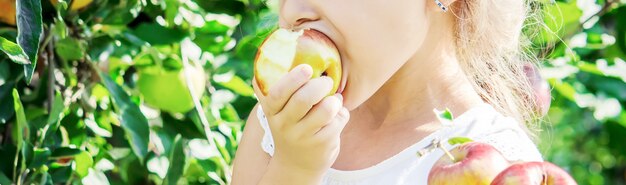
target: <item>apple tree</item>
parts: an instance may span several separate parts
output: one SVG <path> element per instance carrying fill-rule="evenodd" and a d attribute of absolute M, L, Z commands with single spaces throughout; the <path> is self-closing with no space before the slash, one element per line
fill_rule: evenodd
<path fill-rule="evenodd" d="M 626 116 L 626 2 L 611 0 L 560 0 L 544 6 L 543 17 L 546 29 L 539 32 L 540 41 L 534 41 L 536 45 L 543 47 L 545 60 L 541 73 L 548 81 L 552 90 L 552 104 L 537 140 L 546 160 L 553 162 L 567 170 L 579 184 L 626 184 Z"/>
<path fill-rule="evenodd" d="M 195 184 L 229 184 L 231 163 L 241 137 L 244 120 L 256 102 L 250 85 L 253 56 L 264 35 L 275 26 L 276 16 L 270 13 L 267 2 L 259 0 L 34 0 L 2 0 L 0 4 L 0 98 L 0 184 L 176 184 L 180 182 Z"/>
<path fill-rule="evenodd" d="M 244 122 L 256 101 L 251 88 L 252 63 L 257 47 L 268 32 L 276 27 L 275 1 L 252 0 L 0 0 L 0 112 L 0 184 L 229 184 L 232 160 L 240 139 Z M 626 184 L 626 6 L 626 2 L 617 0 L 537 0 L 532 4 L 542 7 L 543 29 L 537 32 L 539 38 L 531 41 L 540 58 L 544 59 L 541 73 L 552 89 L 552 104 L 536 140 L 544 157 L 568 171 L 581 184 Z"/>

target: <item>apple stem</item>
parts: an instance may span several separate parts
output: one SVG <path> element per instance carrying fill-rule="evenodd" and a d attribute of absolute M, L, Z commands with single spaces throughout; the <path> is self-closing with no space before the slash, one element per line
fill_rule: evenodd
<path fill-rule="evenodd" d="M 455 162 L 456 162 L 456 160 L 454 156 L 447 150 L 444 148 L 441 142 L 442 141 L 439 141 L 435 143 L 435 147 L 441 149 L 446 155 L 449 159 Z"/>
<path fill-rule="evenodd" d="M 444 152 L 451 160 L 456 162 L 456 160 L 452 155 L 450 152 L 443 148 L 441 148 Z"/>

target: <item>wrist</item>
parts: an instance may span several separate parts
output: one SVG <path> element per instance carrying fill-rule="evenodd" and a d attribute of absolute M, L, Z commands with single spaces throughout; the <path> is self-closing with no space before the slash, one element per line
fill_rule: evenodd
<path fill-rule="evenodd" d="M 323 177 L 326 171 L 324 170 L 318 170 L 303 168 L 294 164 L 282 161 L 276 158 L 272 158 L 269 163 L 267 170 L 264 176 L 263 181 L 272 182 L 269 184 L 283 184 L 275 182 L 284 182 L 287 184 L 307 184 L 316 185 L 320 184 Z"/>

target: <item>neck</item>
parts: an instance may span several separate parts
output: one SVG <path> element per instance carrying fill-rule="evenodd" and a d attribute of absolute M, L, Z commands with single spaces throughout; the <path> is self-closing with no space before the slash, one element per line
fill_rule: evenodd
<path fill-rule="evenodd" d="M 370 128 L 377 129 L 391 126 L 406 125 L 414 128 L 418 128 L 426 124 L 438 122 L 433 109 L 442 110 L 448 108 L 453 114 L 458 115 L 483 102 L 479 95 L 474 90 L 468 78 L 464 73 L 455 54 L 453 34 L 449 29 L 444 23 L 440 25 L 432 25 L 429 32 L 429 36 L 424 42 L 423 47 L 416 52 L 373 96 L 352 112 L 360 117 L 352 120 L 365 125 Z"/>

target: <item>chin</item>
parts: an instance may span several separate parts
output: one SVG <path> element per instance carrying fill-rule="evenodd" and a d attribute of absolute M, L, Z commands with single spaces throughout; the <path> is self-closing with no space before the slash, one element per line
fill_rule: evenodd
<path fill-rule="evenodd" d="M 354 110 L 363 105 L 371 96 L 364 96 L 366 95 L 360 92 L 366 92 L 364 91 L 353 91 L 352 92 L 351 87 L 348 83 L 345 89 L 342 93 L 343 99 L 343 106 L 350 111 Z"/>

